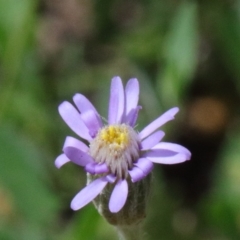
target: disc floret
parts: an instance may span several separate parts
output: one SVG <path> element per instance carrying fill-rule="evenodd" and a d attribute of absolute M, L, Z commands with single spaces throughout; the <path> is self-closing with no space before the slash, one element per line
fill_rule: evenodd
<path fill-rule="evenodd" d="M 126 124 L 116 124 L 107 126 L 106 126 L 99 130 L 96 136 L 90 144 L 89 153 L 94 158 L 96 162 L 101 163 L 106 163 L 109 168 L 111 173 L 115 174 L 119 178 L 127 178 L 129 169 L 132 169 L 133 164 L 139 157 L 140 148 L 139 150 L 140 140 L 137 134 L 134 129 L 130 126 Z"/>

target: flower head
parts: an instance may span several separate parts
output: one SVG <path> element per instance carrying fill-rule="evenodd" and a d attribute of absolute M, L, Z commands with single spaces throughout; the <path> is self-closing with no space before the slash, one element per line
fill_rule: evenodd
<path fill-rule="evenodd" d="M 139 132 L 134 129 L 138 115 L 138 113 L 141 108 L 138 104 L 139 94 L 139 84 L 137 79 L 130 79 L 124 89 L 121 79 L 118 77 L 113 77 L 111 85 L 108 116 L 108 124 L 104 125 L 100 116 L 96 109 L 86 97 L 80 94 L 76 94 L 73 99 L 77 109 L 71 104 L 65 101 L 59 107 L 59 112 L 61 116 L 66 123 L 75 133 L 88 142 L 87 145 L 80 140 L 72 137 L 67 137 L 63 147 L 63 153 L 55 161 L 55 165 L 59 168 L 66 163 L 70 161 L 83 167 L 86 172 L 92 176 L 94 180 L 79 192 L 73 199 L 70 206 L 74 210 L 78 210 L 96 198 L 103 190 L 107 184 L 113 184 L 113 190 L 110 197 L 109 204 L 109 208 L 110 212 L 115 213 L 119 212 L 125 204 L 128 196 L 128 181 L 135 183 L 145 178 L 153 170 L 153 163 L 172 164 L 180 163 L 190 159 L 191 155 L 188 149 L 180 145 L 161 141 L 165 135 L 164 132 L 158 129 L 167 122 L 173 119 L 175 115 L 179 110 L 177 107 L 170 109 Z"/>

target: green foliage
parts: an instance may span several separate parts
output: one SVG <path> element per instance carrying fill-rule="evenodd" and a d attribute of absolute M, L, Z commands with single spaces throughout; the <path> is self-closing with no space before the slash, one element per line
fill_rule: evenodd
<path fill-rule="evenodd" d="M 49 180 L 45 170 L 41 162 L 44 157 L 47 157 L 42 154 L 40 149 L 27 139 L 15 132 L 17 130 L 5 124 L 0 127 L 0 141 L 1 145 L 0 158 L 1 160 L 0 177 L 1 188 L 9 190 L 12 201 L 9 203 L 12 204 L 13 211 L 17 211 L 16 213 L 22 218 L 17 221 L 26 221 L 26 223 L 35 228 L 39 225 L 46 226 L 52 222 L 58 206 L 57 198 L 51 193 L 47 186 L 47 182 L 49 185 Z"/>
<path fill-rule="evenodd" d="M 197 63 L 198 43 L 198 35 L 197 12 L 197 4 L 190 2 L 184 2 L 179 8 L 176 13 L 172 22 L 171 28 L 165 39 L 163 49 L 163 56 L 165 60 L 165 68 L 160 70 L 158 79 L 159 91 L 161 95 L 162 100 L 167 107 L 178 104 L 182 100 L 183 100 L 187 89 L 195 71 Z"/>

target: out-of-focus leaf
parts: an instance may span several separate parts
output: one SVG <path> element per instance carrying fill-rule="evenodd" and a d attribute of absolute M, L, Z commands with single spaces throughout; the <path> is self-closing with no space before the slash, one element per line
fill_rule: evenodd
<path fill-rule="evenodd" d="M 138 29 L 124 36 L 120 39 L 122 47 L 120 49 L 121 53 L 123 52 L 129 56 L 132 59 L 140 64 L 149 65 L 156 61 L 158 57 L 159 53 L 159 49 L 163 40 L 162 39 L 162 33 L 160 27 L 156 25 L 149 24 L 143 28 Z"/>
<path fill-rule="evenodd" d="M 240 61 L 240 29 L 239 27 L 240 21 L 239 17 L 236 12 L 232 11 L 228 9 L 221 9 L 219 7 L 216 15 L 215 13 L 214 24 L 215 31 L 214 31 L 216 38 L 216 44 L 222 54 L 222 59 L 225 63 L 228 68 L 233 74 L 236 79 L 238 79 L 237 84 L 239 92 L 240 92 L 240 67 L 239 69 Z"/>
<path fill-rule="evenodd" d="M 140 95 L 140 105 L 144 106 L 143 107 L 143 108 L 140 112 L 139 116 L 141 119 L 141 111 L 145 112 L 147 116 L 148 121 L 152 121 L 154 118 L 158 117 L 163 109 L 160 103 L 160 100 L 157 95 L 153 84 L 151 83 L 150 79 L 146 78 L 148 77 L 143 75 L 139 78 L 141 94 Z"/>
<path fill-rule="evenodd" d="M 54 124 L 51 117 L 51 112 L 46 111 L 46 107 L 43 106 L 41 102 L 29 93 L 23 93 L 23 91 L 15 91 L 13 95 L 14 96 L 8 106 L 5 116 L 4 121 L 10 121 L 23 129 L 28 135 L 33 137 L 38 143 L 45 143 L 47 134 L 54 128 Z"/>
<path fill-rule="evenodd" d="M 35 0 L 22 0 L 18 1 L 12 0 L 4 0 L 0 2 L 0 34 L 2 33 L 4 37 L 0 38 L 0 51 L 1 71 L 4 77 L 1 82 L 0 95 L 0 99 L 1 103 L 0 108 L 0 115 L 3 114 L 11 97 L 12 90 L 15 86 L 15 82 L 20 73 L 22 64 L 24 57 L 24 52 L 29 43 L 29 39 L 32 33 L 35 17 L 36 17 L 35 12 L 37 1 Z"/>
<path fill-rule="evenodd" d="M 0 2 L 0 16 L 1 14 L 0 29 L 5 33 L 6 37 L 0 44 L 4 46 L 2 54 L 3 68 L 5 72 L 5 77 L 11 79 L 16 77 L 20 68 L 22 60 L 24 49 L 28 40 L 33 26 L 35 14 L 36 5 L 37 1 L 33 0 L 22 0 L 18 1 L 12 0 L 4 0 Z"/>
<path fill-rule="evenodd" d="M 160 69 L 158 80 L 159 90 L 160 95 L 162 98 L 164 103 L 168 105 L 174 105 L 178 103 L 180 98 L 184 95 L 186 89 L 192 77 L 196 67 L 197 61 L 198 39 L 197 12 L 197 8 L 195 4 L 189 2 L 185 2 L 180 6 L 176 15 L 172 23 L 172 27 L 166 38 L 164 47 L 165 51 L 164 55 L 165 59 L 165 65 L 164 69 Z"/>
<path fill-rule="evenodd" d="M 75 222 L 75 226 L 73 231 L 75 236 L 75 239 L 92 239 L 97 238 L 97 233 L 96 229 L 100 219 L 100 217 L 97 211 L 93 206 L 89 206 L 89 207 L 83 210 L 81 215 L 80 213 L 78 217 L 77 216 L 77 221 Z M 93 230 L 94 228 L 94 232 Z"/>
<path fill-rule="evenodd" d="M 0 155 L 0 181 L 3 186 L 9 190 L 13 198 L 14 209 L 20 214 L 25 221 L 34 225 L 39 223 L 44 225 L 51 222 L 55 213 L 57 203 L 54 195 L 49 190 L 47 185 L 40 179 L 41 175 L 41 170 L 39 173 L 40 168 L 36 167 L 41 163 L 41 151 L 32 143 L 22 136 L 16 133 L 13 128 L 7 125 L 2 125 L 0 128 L 0 144 L 1 148 Z"/>
<path fill-rule="evenodd" d="M 240 237 L 239 228 L 240 204 L 240 160 L 239 162 L 240 150 L 239 146 L 240 140 L 239 130 L 231 134 L 223 150 L 221 160 L 221 164 L 218 165 L 217 170 L 218 170 L 215 175 L 215 185 L 213 190 L 211 191 L 210 196 L 207 200 L 205 198 L 204 204 L 205 202 L 204 208 L 201 209 L 201 213 L 205 214 L 205 219 L 209 228 L 218 229 L 218 232 L 226 236 L 230 236 L 231 239 L 237 239 Z"/>
<path fill-rule="evenodd" d="M 63 232 L 61 232 L 58 238 L 58 239 L 63 240 L 75 240 L 90 239 L 94 239 L 103 240 L 108 238 L 111 239 L 117 239 L 117 233 L 115 233 L 113 227 L 106 222 L 99 214 L 93 205 L 89 205 L 82 209 L 81 208 L 80 212 L 76 212 L 73 220 L 71 224 L 68 228 L 68 229 Z"/>

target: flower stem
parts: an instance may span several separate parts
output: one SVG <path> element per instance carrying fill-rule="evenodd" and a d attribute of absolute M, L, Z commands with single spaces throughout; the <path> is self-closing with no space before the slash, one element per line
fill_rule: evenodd
<path fill-rule="evenodd" d="M 118 233 L 119 239 L 120 240 L 142 240 L 142 234 L 141 225 L 132 225 L 130 226 L 117 226 L 116 228 Z"/>

